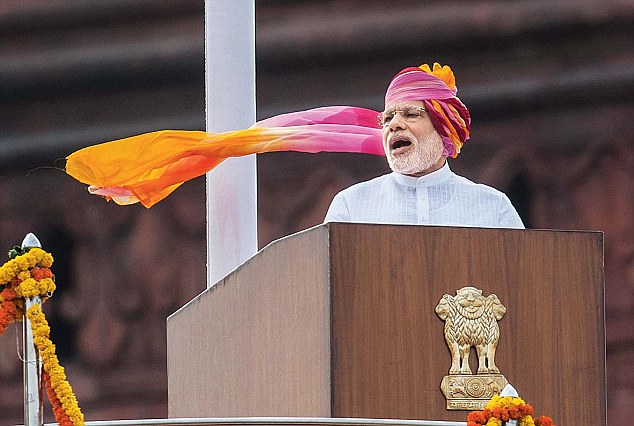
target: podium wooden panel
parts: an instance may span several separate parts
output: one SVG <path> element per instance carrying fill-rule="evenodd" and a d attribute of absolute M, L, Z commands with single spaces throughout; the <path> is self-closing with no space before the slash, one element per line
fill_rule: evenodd
<path fill-rule="evenodd" d="M 466 411 L 447 411 L 439 386 L 450 365 L 450 355 L 443 336 L 443 324 L 433 310 L 443 294 L 471 285 L 497 295 L 508 310 L 499 323 L 501 335 L 495 360 L 502 373 L 540 413 L 551 415 L 559 425 L 575 424 L 581 418 L 600 424 L 606 423 L 602 233 L 590 232 L 550 231 L 348 224 L 334 223 L 317 227 L 272 243 L 211 289 L 206 290 L 168 319 L 168 393 L 170 417 L 290 416 L 309 417 L 350 417 L 449 420 L 465 420 Z"/>

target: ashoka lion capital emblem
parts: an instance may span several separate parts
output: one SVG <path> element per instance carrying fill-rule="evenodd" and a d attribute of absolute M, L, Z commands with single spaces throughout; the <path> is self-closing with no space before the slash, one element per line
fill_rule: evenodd
<path fill-rule="evenodd" d="M 474 287 L 464 287 L 456 291 L 455 297 L 445 293 L 435 309 L 437 315 L 445 322 L 444 335 L 451 354 L 451 365 L 448 376 L 445 376 L 441 384 L 441 388 L 447 400 L 447 409 L 458 410 L 471 410 L 482 409 L 493 395 L 498 394 L 508 382 L 495 364 L 495 354 L 500 335 L 497 321 L 505 315 L 506 309 L 495 294 L 484 297 L 481 290 Z M 473 375 L 469 362 L 471 346 L 475 347 L 478 358 L 478 366 L 477 375 Z"/>

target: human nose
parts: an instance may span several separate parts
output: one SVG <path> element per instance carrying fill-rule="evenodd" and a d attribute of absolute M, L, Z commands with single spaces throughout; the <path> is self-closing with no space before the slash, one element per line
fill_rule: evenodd
<path fill-rule="evenodd" d="M 395 111 L 393 116 L 388 125 L 388 126 L 391 131 L 399 129 L 401 130 L 405 129 L 406 126 L 404 116 L 402 112 L 397 110 L 398 111 Z"/>

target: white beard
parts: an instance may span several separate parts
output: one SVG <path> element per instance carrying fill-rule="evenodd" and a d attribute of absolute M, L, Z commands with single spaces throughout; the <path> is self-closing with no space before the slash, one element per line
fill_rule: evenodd
<path fill-rule="evenodd" d="M 444 144 L 439 134 L 435 130 L 421 140 L 413 138 L 416 141 L 413 149 L 403 155 L 393 156 L 390 152 L 386 152 L 386 156 L 390 167 L 394 172 L 409 175 L 415 174 L 429 169 L 439 161 L 444 152 Z"/>

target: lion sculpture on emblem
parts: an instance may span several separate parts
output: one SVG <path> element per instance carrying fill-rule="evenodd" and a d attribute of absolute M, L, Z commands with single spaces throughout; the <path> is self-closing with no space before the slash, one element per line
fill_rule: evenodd
<path fill-rule="evenodd" d="M 437 315 L 445 322 L 444 331 L 445 338 L 451 354 L 451 365 L 449 375 L 468 374 L 473 374 L 469 365 L 469 355 L 471 346 L 475 346 L 478 357 L 478 374 L 499 373 L 499 370 L 495 363 L 495 354 L 500 334 L 497 321 L 501 319 L 506 312 L 506 309 L 495 294 L 484 297 L 481 290 L 473 287 L 464 287 L 456 291 L 456 296 L 445 294 L 435 308 Z"/>

